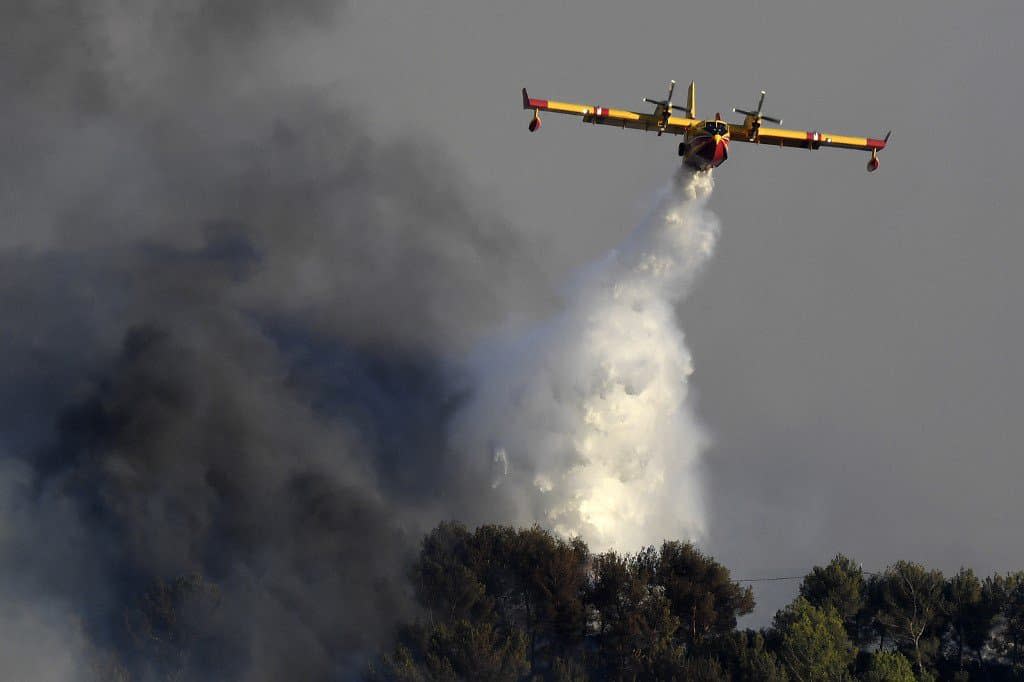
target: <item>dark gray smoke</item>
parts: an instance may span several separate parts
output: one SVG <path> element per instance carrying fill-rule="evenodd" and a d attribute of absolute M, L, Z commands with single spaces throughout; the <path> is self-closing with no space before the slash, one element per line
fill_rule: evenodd
<path fill-rule="evenodd" d="M 141 679 L 180 670 L 192 678 L 319 679 L 349 676 L 405 613 L 406 588 L 400 567 L 424 528 L 443 517 L 480 515 L 490 482 L 471 480 L 447 459 L 444 423 L 461 398 L 446 376 L 446 362 L 513 309 L 540 305 L 546 293 L 507 226 L 471 199 L 439 150 L 408 138 L 377 145 L 329 94 L 287 82 L 274 49 L 335 28 L 344 10 L 331 0 L 65 3 L 15 0 L 2 4 L 0 204 L 5 217 L 0 235 L 0 539 L 0 676 L 9 679 L 82 679 L 109 676 L 121 666 Z M 162 594 L 177 594 L 174 623 L 154 618 Z"/>

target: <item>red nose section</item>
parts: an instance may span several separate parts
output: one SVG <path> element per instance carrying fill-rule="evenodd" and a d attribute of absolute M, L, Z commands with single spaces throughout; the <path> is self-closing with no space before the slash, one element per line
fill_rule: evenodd
<path fill-rule="evenodd" d="M 728 158 L 728 149 L 729 141 L 728 137 L 721 137 L 717 141 L 711 136 L 700 136 L 695 139 L 684 148 L 688 165 L 699 170 L 705 170 L 717 167 Z"/>
<path fill-rule="evenodd" d="M 714 149 L 713 156 L 711 160 L 713 166 L 716 167 L 725 161 L 728 157 L 728 139 L 723 138 L 714 144 Z"/>

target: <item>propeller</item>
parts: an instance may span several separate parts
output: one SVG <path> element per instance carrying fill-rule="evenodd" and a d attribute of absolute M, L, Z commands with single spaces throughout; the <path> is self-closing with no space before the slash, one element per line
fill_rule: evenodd
<path fill-rule="evenodd" d="M 662 107 L 666 110 L 675 110 L 684 112 L 688 114 L 690 113 L 688 108 L 672 104 L 672 98 L 676 82 L 677 81 L 671 79 L 668 96 L 666 100 L 656 100 L 648 98 L 643 98 L 644 102 Z"/>
<path fill-rule="evenodd" d="M 757 121 L 766 120 L 781 125 L 782 121 L 781 119 L 765 115 L 762 112 L 766 92 L 763 89 L 760 94 L 759 102 L 756 111 L 749 111 L 737 108 L 733 108 L 733 112 L 742 114 L 753 117 Z"/>
<path fill-rule="evenodd" d="M 688 114 L 691 112 L 688 108 L 672 104 L 670 101 L 653 100 L 648 98 L 643 98 L 644 102 L 660 106 L 666 109 L 670 109 L 680 111 Z"/>

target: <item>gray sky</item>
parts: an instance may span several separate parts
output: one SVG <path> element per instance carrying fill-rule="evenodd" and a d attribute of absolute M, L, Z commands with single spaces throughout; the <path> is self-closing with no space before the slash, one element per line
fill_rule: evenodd
<path fill-rule="evenodd" d="M 526 84 L 535 96 L 639 108 L 643 97 L 662 96 L 668 79 L 696 80 L 702 114 L 750 105 L 765 87 L 767 111 L 794 127 L 894 137 L 877 174 L 864 173 L 865 153 L 742 148 L 718 172 L 711 207 L 722 219 L 718 252 L 679 313 L 693 357 L 695 409 L 715 443 L 705 457 L 709 551 L 741 577 L 801 574 L 841 550 L 873 569 L 906 558 L 950 571 L 965 563 L 983 573 L 1024 568 L 1018 497 L 1022 318 L 1018 261 L 1024 242 L 1011 193 L 1023 186 L 1013 118 L 1023 109 L 1019 3 L 732 3 L 519 2 L 344 3 L 333 0 L 193 0 L 180 4 L 107 0 L 55 9 L 39 0 L 0 3 L 12 39 L 0 46 L 3 229 L 0 235 L 0 536 L 0 632 L 31 633 L 0 652 L 7 676 L 65 680 L 80 649 L 114 646 L 123 609 L 152 578 L 197 570 L 223 588 L 223 618 L 209 625 L 219 654 L 202 662 L 256 679 L 299 668 L 312 677 L 358 664 L 385 639 L 410 602 L 401 567 L 423 530 L 442 518 L 512 519 L 491 476 L 450 455 L 450 420 L 466 395 L 449 372 L 510 318 L 549 315 L 558 287 L 628 235 L 677 167 L 676 141 L 548 116 L 541 134 L 529 135 L 518 89 Z M 759 589 L 759 625 L 792 596 L 794 582 Z M 82 642 L 58 657 L 54 642 Z"/>
<path fill-rule="evenodd" d="M 1024 237 L 1015 194 L 1024 184 L 1015 123 L 1024 106 L 1019 70 L 1024 54 L 1016 34 L 1024 23 L 1024 6 L 1015 1 L 813 2 L 616 3 L 579 1 L 499 3 L 453 1 L 357 3 L 340 32 L 283 60 L 291 78 L 322 87 L 376 122 L 369 133 L 383 141 L 402 132 L 434 140 L 470 179 L 479 201 L 493 205 L 524 235 L 540 270 L 554 283 L 620 241 L 677 163 L 674 139 L 582 126 L 573 119 L 548 116 L 541 134 L 527 134 L 528 113 L 519 110 L 519 88 L 527 85 L 533 96 L 638 108 L 642 98 L 663 96 L 667 80 L 696 81 L 701 114 L 753 105 L 759 89 L 767 89 L 766 110 L 793 127 L 878 136 L 895 130 L 876 174 L 865 173 L 866 155 L 843 150 L 801 151 L 734 147 L 730 161 L 717 172 L 712 207 L 722 218 L 720 249 L 680 315 L 694 356 L 698 411 L 715 436 L 707 460 L 711 532 L 706 548 L 740 575 L 799 574 L 841 550 L 873 569 L 903 557 L 950 571 L 964 564 L 983 572 L 1024 568 L 1024 530 L 1019 522 L 1021 463 L 1024 315 L 1020 302 Z M 763 619 L 791 595 L 791 583 L 760 591 Z"/>

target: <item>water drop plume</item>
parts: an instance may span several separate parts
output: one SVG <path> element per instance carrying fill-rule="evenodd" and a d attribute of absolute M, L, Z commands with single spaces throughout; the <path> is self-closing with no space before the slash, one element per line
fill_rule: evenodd
<path fill-rule="evenodd" d="M 719 229 L 718 219 L 705 208 L 714 186 L 710 174 L 681 169 L 654 199 L 652 210 L 621 246 L 582 271 L 568 287 L 561 312 L 538 327 L 489 343 L 470 359 L 475 394 L 454 423 L 453 441 L 470 466 L 490 466 L 497 507 L 509 508 L 517 523 L 536 522 L 566 536 L 580 536 L 598 551 L 612 547 L 627 551 L 668 538 L 701 538 L 705 527 L 698 462 L 708 440 L 686 395 L 693 366 L 675 310 L 713 251 Z"/>

